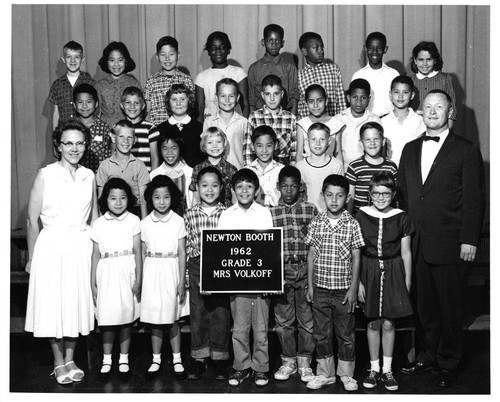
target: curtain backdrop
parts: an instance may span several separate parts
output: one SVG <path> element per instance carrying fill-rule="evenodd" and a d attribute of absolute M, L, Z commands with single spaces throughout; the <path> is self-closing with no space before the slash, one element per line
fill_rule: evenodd
<path fill-rule="evenodd" d="M 227 32 L 232 43 L 230 63 L 248 69 L 249 65 L 265 54 L 260 42 L 266 24 L 277 23 L 285 28 L 285 45 L 281 52 L 296 56 L 299 68 L 305 63 L 298 47 L 298 36 L 307 31 L 317 31 L 323 38 L 325 46 L 325 57 L 337 63 L 342 73 L 344 87 L 347 88 L 353 73 L 366 64 L 363 48 L 365 36 L 374 30 L 386 33 L 389 49 L 383 60 L 401 73 L 410 72 L 408 61 L 414 46 L 421 40 L 435 41 L 444 59 L 443 71 L 454 75 L 457 96 L 458 120 L 455 131 L 479 144 L 487 167 L 487 179 L 489 183 L 490 93 L 490 6 L 390 5 L 157 5 L 54 5 L 12 5 L 12 39 L 11 228 L 24 228 L 29 192 L 38 169 L 53 161 L 51 150 L 51 106 L 47 99 L 51 83 L 66 71 L 61 59 L 63 45 L 71 39 L 83 44 L 86 60 L 82 67 L 97 79 L 105 76 L 97 64 L 105 46 L 112 40 L 125 42 L 137 66 L 133 73 L 143 85 L 148 77 L 159 69 L 155 56 L 155 45 L 160 36 L 171 35 L 179 41 L 180 67 L 194 78 L 200 71 L 210 67 L 209 57 L 203 49 L 208 34 L 216 30 Z"/>

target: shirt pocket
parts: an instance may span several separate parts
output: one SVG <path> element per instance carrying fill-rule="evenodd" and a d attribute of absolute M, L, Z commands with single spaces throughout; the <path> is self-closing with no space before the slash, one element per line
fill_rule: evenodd
<path fill-rule="evenodd" d="M 350 260 L 351 249 L 350 251 L 350 243 L 346 241 L 340 241 L 337 248 L 338 258 L 345 261 Z"/>

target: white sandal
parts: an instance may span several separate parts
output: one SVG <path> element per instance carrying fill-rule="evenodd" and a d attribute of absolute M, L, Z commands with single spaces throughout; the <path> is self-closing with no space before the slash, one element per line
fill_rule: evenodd
<path fill-rule="evenodd" d="M 77 367 L 76 369 L 68 370 L 68 374 L 69 376 L 73 382 L 79 382 L 83 380 L 85 373 L 84 375 L 84 371 Z M 74 364 L 76 365 L 73 360 L 69 362 L 65 363 L 65 366 L 72 364 Z"/>
<path fill-rule="evenodd" d="M 50 375 L 55 377 L 56 380 L 58 384 L 63 385 L 67 385 L 72 383 L 73 381 L 69 373 L 61 374 L 62 375 L 57 375 L 56 370 L 60 369 L 61 368 L 66 368 L 65 365 L 60 365 L 55 367 L 53 371 Z"/>

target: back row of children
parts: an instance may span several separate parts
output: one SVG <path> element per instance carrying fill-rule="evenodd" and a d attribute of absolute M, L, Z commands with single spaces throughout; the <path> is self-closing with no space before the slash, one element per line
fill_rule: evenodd
<path fill-rule="evenodd" d="M 386 117 L 389 152 L 395 152 L 392 158 L 397 162 L 399 149 L 392 150 L 392 141 L 388 132 L 394 128 L 415 130 L 414 112 L 410 107 L 398 108 L 388 94 L 393 90 L 392 81 L 399 73 L 382 62 L 388 48 L 385 35 L 377 31 L 368 35 L 365 43 L 368 65 L 353 75 L 353 79 L 365 79 L 369 82 L 368 104 L 364 110 L 355 111 L 352 103 L 357 97 L 351 98 L 351 85 L 347 93 L 351 109 L 347 108 L 340 70 L 336 64 L 325 62 L 322 36 L 312 32 L 304 33 L 299 40 L 299 47 L 306 60 L 305 66 L 298 73 L 294 63 L 279 53 L 284 44 L 284 30 L 278 25 L 272 24 L 265 27 L 262 43 L 266 50 L 264 57 L 250 66 L 247 76 L 243 69 L 229 65 L 227 59 L 231 49 L 231 42 L 225 33 L 217 31 L 209 35 L 205 47 L 212 62 L 212 67 L 200 73 L 194 81 L 177 68 L 179 52 L 177 39 L 169 36 L 162 37 L 157 43 L 156 56 L 162 69 L 147 80 L 143 96 L 140 83 L 129 73 L 136 67 L 124 43 L 112 42 L 104 49 L 99 65 L 108 76 L 95 83 L 91 77 L 80 69 L 83 58 L 83 48 L 73 40 L 64 46 L 63 59 L 68 72 L 51 86 L 49 99 L 54 105 L 53 127 L 61 120 L 81 116 L 73 89 L 82 83 L 95 84 L 97 91 L 93 113 L 86 111 L 88 124 L 96 124 L 94 146 L 109 156 L 112 146 L 107 135 L 100 133 L 107 127 L 100 123 L 94 123 L 96 113 L 110 128 L 123 118 L 132 119 L 138 126 L 138 143 L 132 152 L 143 159 L 150 170 L 158 167 L 161 162 L 155 149 L 148 155 L 145 148 L 140 156 L 140 143 L 147 145 L 146 131 L 167 121 L 174 125 L 172 112 L 168 110 L 170 101 L 164 99 L 172 85 L 183 84 L 196 102 L 184 120 L 198 120 L 204 127 L 217 126 L 225 131 L 232 146 L 228 156 L 230 162 L 238 168 L 248 164 L 253 160 L 249 135 L 242 139 L 243 134 L 262 124 L 272 125 L 280 139 L 277 155 L 278 161 L 295 163 L 307 154 L 307 141 L 302 141 L 311 119 L 332 123 L 332 135 L 345 127 L 346 134 L 336 136 L 337 152 L 341 160 L 350 143 L 346 138 L 345 151 L 341 149 L 341 140 L 367 119 Z M 451 76 L 441 72 L 443 61 L 433 42 L 421 42 L 414 48 L 411 65 L 412 71 L 410 89 L 405 89 L 411 93 L 410 105 L 421 110 L 421 100 L 428 90 L 440 88 L 454 96 Z M 323 112 L 314 102 L 308 89 L 313 83 L 323 88 L 325 106 Z M 237 93 L 220 94 L 217 82 L 229 77 L 236 82 Z M 273 91 L 264 90 L 263 79 L 271 75 L 278 76 L 282 84 Z M 274 101 L 271 109 L 265 101 L 265 96 L 272 97 L 272 92 L 281 94 L 279 102 Z M 132 97 L 124 91 L 128 86 L 140 89 L 132 103 L 128 98 Z M 236 97 L 223 109 L 220 97 Z M 247 145 L 241 156 L 241 141 Z M 188 129 L 197 128 L 193 121 Z M 344 170 L 352 159 L 345 161 Z M 177 119 L 176 124 L 188 124 Z M 152 149 L 157 144 L 151 141 Z"/>

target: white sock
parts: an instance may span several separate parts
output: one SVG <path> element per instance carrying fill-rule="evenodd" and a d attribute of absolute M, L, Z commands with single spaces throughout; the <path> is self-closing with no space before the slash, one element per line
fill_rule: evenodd
<path fill-rule="evenodd" d="M 112 359 L 112 355 L 110 354 L 103 354 L 103 360 L 101 369 L 101 373 L 108 373 L 111 369 Z"/>
<path fill-rule="evenodd" d="M 129 371 L 128 360 L 128 353 L 126 354 L 121 354 L 120 352 L 119 365 L 119 371 L 122 372 L 127 372 Z M 123 365 L 121 364 L 124 363 Z"/>
<path fill-rule="evenodd" d="M 371 367 L 370 370 L 373 371 L 379 372 L 380 370 L 380 364 L 379 359 L 378 359 L 371 361 L 370 359 L 370 363 Z"/>
<path fill-rule="evenodd" d="M 181 353 L 173 353 L 173 363 L 182 363 Z"/>
<path fill-rule="evenodd" d="M 161 359 L 161 353 L 159 354 L 154 354 L 153 352 L 153 357 L 152 362 L 158 364 L 152 364 L 148 370 L 150 373 L 158 371 L 160 369 Z"/>
<path fill-rule="evenodd" d="M 153 352 L 153 357 L 152 361 L 155 363 L 161 364 L 161 353 L 157 354 L 154 354 Z"/>
<path fill-rule="evenodd" d="M 128 360 L 128 354 L 129 353 L 125 354 L 120 353 L 119 362 L 119 364 L 123 363 L 127 363 L 127 365 L 129 361 Z"/>
<path fill-rule="evenodd" d="M 174 368 L 174 372 L 180 373 L 184 372 L 184 368 L 182 364 L 181 353 L 173 353 L 173 360 Z M 176 363 L 180 363 L 181 364 L 176 364 Z"/>
<path fill-rule="evenodd" d="M 383 356 L 383 366 L 382 371 L 383 373 L 387 373 L 392 371 L 392 357 Z"/>

